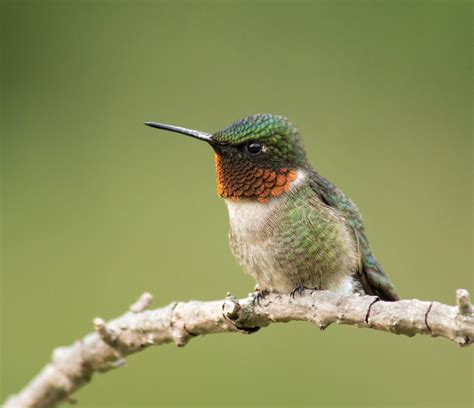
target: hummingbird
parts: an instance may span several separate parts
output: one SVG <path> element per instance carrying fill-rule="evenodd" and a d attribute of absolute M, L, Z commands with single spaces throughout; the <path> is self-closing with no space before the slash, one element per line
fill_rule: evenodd
<path fill-rule="evenodd" d="M 228 209 L 230 225 L 229 239 L 231 250 L 238 262 L 257 282 L 255 297 L 259 303 L 268 293 L 289 293 L 292 297 L 306 290 L 330 290 L 345 294 L 356 293 L 374 295 L 385 301 L 395 301 L 399 298 L 392 283 L 371 251 L 360 212 L 355 204 L 342 191 L 312 168 L 307 159 L 299 131 L 286 117 L 270 114 L 255 114 L 239 120 L 212 134 L 177 126 L 145 121 L 145 125 L 189 136 L 208 143 L 214 151 L 217 181 L 217 193 L 224 199 Z"/>

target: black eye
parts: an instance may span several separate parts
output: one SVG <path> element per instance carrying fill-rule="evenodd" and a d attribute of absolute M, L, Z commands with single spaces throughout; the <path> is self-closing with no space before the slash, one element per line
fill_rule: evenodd
<path fill-rule="evenodd" d="M 256 142 L 251 142 L 247 144 L 247 149 L 249 153 L 255 154 L 259 153 L 262 149 L 262 145 L 260 143 Z"/>

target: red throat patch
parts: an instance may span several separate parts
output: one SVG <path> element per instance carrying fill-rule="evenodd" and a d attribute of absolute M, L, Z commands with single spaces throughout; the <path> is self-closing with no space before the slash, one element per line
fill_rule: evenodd
<path fill-rule="evenodd" d="M 243 161 L 238 163 L 225 161 L 220 155 L 215 154 L 217 182 L 217 192 L 221 197 L 236 200 L 242 198 L 253 199 L 263 203 L 268 202 L 271 197 L 276 197 L 289 190 L 293 182 L 297 177 L 296 171 L 291 169 L 285 168 L 276 169 L 258 167 L 250 161 Z"/>

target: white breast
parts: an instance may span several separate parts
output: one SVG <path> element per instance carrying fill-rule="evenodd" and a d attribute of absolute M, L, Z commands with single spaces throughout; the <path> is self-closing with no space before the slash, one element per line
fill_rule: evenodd
<path fill-rule="evenodd" d="M 244 200 L 234 201 L 230 199 L 225 200 L 228 208 L 231 231 L 230 232 L 230 243 L 233 254 L 246 272 L 253 276 L 261 287 L 271 289 L 279 286 L 277 281 L 283 276 L 277 272 L 279 266 L 275 258 L 274 236 L 276 224 L 280 218 L 280 212 L 284 207 L 289 194 L 302 184 L 306 174 L 302 170 L 287 193 L 277 197 L 273 197 L 266 203 L 250 200 Z"/>
<path fill-rule="evenodd" d="M 257 201 L 243 200 L 234 201 L 231 199 L 225 199 L 228 208 L 230 224 L 233 234 L 238 235 L 243 239 L 243 236 L 257 231 L 261 231 L 285 200 L 285 195 L 277 197 L 273 197 L 266 203 L 261 203 Z M 290 193 L 299 187 L 307 176 L 303 170 L 298 170 L 296 179 L 292 184 L 290 189 L 286 194 Z"/>
<path fill-rule="evenodd" d="M 230 225 L 233 233 L 240 236 L 248 234 L 262 229 L 265 225 L 278 206 L 279 199 L 275 199 L 271 200 L 267 203 L 263 204 L 256 201 L 234 201 L 230 199 L 225 199 L 228 209 Z"/>

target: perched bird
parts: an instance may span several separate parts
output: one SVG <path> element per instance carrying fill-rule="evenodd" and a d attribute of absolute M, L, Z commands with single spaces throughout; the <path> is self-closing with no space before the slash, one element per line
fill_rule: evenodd
<path fill-rule="evenodd" d="M 183 134 L 205 141 L 214 149 L 217 178 L 217 191 L 227 204 L 230 221 L 230 247 L 241 266 L 257 280 L 257 302 L 269 292 L 300 294 L 306 289 L 337 291 L 343 293 L 364 293 L 378 296 L 383 300 L 394 301 L 399 299 L 394 287 L 371 251 L 358 208 L 343 192 L 315 171 L 307 160 L 299 132 L 285 117 L 269 114 L 256 114 L 237 121 L 222 130 L 212 134 L 170 125 L 152 122 L 144 122 L 149 126 Z"/>

